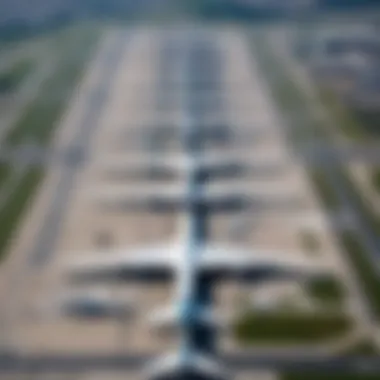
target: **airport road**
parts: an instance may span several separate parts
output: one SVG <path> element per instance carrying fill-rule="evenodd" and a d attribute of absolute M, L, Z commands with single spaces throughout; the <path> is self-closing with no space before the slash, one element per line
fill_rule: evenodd
<path fill-rule="evenodd" d="M 52 166 L 50 172 L 55 182 L 51 183 L 52 189 L 46 201 L 47 205 L 41 222 L 36 228 L 33 238 L 33 245 L 26 247 L 26 260 L 18 264 L 12 272 L 12 263 L 7 272 L 9 279 L 7 287 L 12 289 L 14 296 L 6 299 L 7 307 L 4 307 L 3 325 L 7 326 L 2 333 L 2 341 L 10 345 L 14 338 L 11 326 L 17 314 L 16 305 L 19 301 L 15 295 L 24 285 L 25 279 L 42 265 L 46 264 L 55 252 L 54 248 L 62 226 L 70 197 L 78 173 L 87 153 L 92 136 L 96 133 L 99 116 L 107 100 L 107 97 L 117 65 L 125 53 L 125 49 L 129 36 L 128 32 L 116 32 L 107 39 L 95 59 L 94 67 L 105 73 L 95 80 L 85 84 L 85 90 L 89 95 L 80 99 L 79 105 L 80 109 L 75 111 L 74 122 L 74 129 L 69 118 L 69 125 L 64 125 L 61 129 L 65 134 L 73 128 L 72 139 L 64 139 L 63 143 L 59 141 L 59 146 L 66 146 L 66 150 L 82 158 L 75 163 L 71 162 L 59 168 Z M 78 98 L 75 98 L 74 102 L 78 103 Z M 12 258 L 18 261 L 13 254 Z"/>
<path fill-rule="evenodd" d="M 302 156 L 306 158 L 308 163 L 314 167 L 335 166 L 345 165 L 359 163 L 380 166 L 380 148 L 354 145 L 344 145 L 332 148 L 327 146 L 322 142 L 313 142 L 313 143 L 299 146 L 299 151 Z M 80 152 L 73 150 L 74 147 L 54 150 L 53 149 L 35 146 L 20 146 L 14 147 L 2 145 L 0 153 L 0 162 L 15 164 L 20 163 L 26 167 L 40 166 L 41 167 L 48 167 L 52 164 L 65 166 L 70 162 L 76 162 L 74 158 L 79 158 Z M 145 144 L 148 152 L 152 153 L 158 150 L 165 150 L 165 140 L 161 139 L 159 135 L 149 136 L 143 135 L 142 140 L 149 142 Z M 237 142 L 243 151 L 246 147 L 248 155 L 252 144 L 243 139 Z M 219 109 L 218 105 L 215 109 Z M 245 148 L 244 143 L 247 144 Z"/>
<path fill-rule="evenodd" d="M 238 371 L 264 369 L 281 371 L 292 370 L 312 372 L 316 371 L 358 373 L 369 372 L 380 373 L 380 361 L 375 357 L 370 358 L 361 356 L 339 357 L 332 358 L 324 355 L 310 357 L 301 352 L 293 356 L 287 355 L 261 354 L 235 355 L 218 355 L 216 360 L 221 362 L 228 371 Z M 58 356 L 29 356 L 7 355 L 0 356 L 0 374 L 11 373 L 39 373 L 50 372 L 66 374 L 78 371 L 104 371 L 108 370 L 119 371 L 130 371 L 139 370 L 154 359 L 154 355 L 83 355 L 74 354 Z"/>
<path fill-rule="evenodd" d="M 0 357 L 0 371 L 18 371 L 30 373 L 32 371 L 56 371 L 67 372 L 90 369 L 98 370 L 119 368 L 123 370 L 140 368 L 151 357 L 134 355 L 130 356 L 93 356 L 89 354 L 83 356 L 70 354 L 61 356 L 8 356 Z M 40 267 L 48 261 L 55 250 L 55 242 L 60 229 L 67 205 L 80 165 L 76 164 L 62 167 L 62 174 L 57 184 L 56 189 L 48 204 L 49 209 L 46 219 L 37 235 L 37 242 L 32 250 L 29 263 L 32 268 Z M 116 70 L 119 55 L 123 50 L 125 39 L 124 35 L 120 35 L 102 60 L 103 75 L 92 94 L 85 108 L 84 116 L 73 139 L 74 143 L 70 147 L 75 155 L 83 156 L 84 160 L 87 153 L 87 148 L 92 135 L 97 128 L 97 122 L 101 108 L 107 97 L 107 92 L 112 81 L 112 75 Z M 304 351 L 292 357 L 271 355 L 265 356 L 236 356 L 226 355 L 218 357 L 229 367 L 234 370 L 262 368 L 276 369 L 293 363 L 301 368 L 304 364 L 309 369 L 314 367 L 329 365 L 331 369 L 336 369 L 346 367 L 347 363 L 354 364 L 359 369 L 365 366 L 373 366 L 373 361 L 363 363 L 360 358 L 356 363 L 351 360 L 343 362 L 331 360 L 326 363 L 326 357 L 309 358 Z M 20 335 L 24 344 L 27 339 L 25 335 Z"/>
<path fill-rule="evenodd" d="M 340 254 L 338 258 L 340 263 L 341 268 L 344 272 L 347 286 L 349 286 L 352 297 L 351 299 L 353 308 L 360 324 L 360 328 L 363 334 L 370 336 L 376 335 L 377 331 L 377 325 L 376 318 L 360 285 L 352 268 L 344 255 Z M 326 174 L 332 186 L 334 186 L 335 191 L 340 191 L 343 183 L 340 178 L 336 176 L 334 167 L 329 164 L 323 164 L 322 169 Z M 273 113 L 276 115 L 277 123 L 285 128 L 290 128 L 290 124 L 293 120 L 289 120 L 281 113 L 281 109 L 272 101 L 273 107 Z M 351 218 L 353 210 L 349 198 L 345 197 L 346 189 L 343 189 L 343 194 L 340 192 L 338 193 L 342 199 L 344 209 Z M 308 159 L 308 155 L 301 155 L 303 154 L 296 149 L 299 147 L 295 147 L 295 151 L 303 161 L 306 167 L 310 166 L 312 164 Z M 339 232 L 333 221 L 329 221 L 329 227 L 332 232 Z M 270 97 L 271 88 L 263 83 L 263 91 L 267 91 Z M 279 58 L 284 60 L 280 55 L 280 51 L 277 51 Z M 357 224 L 357 219 L 351 222 Z M 272 47 L 274 51 L 276 47 Z"/>
<path fill-rule="evenodd" d="M 82 160 L 85 160 L 88 146 L 90 141 L 96 130 L 100 116 L 107 99 L 119 63 L 125 51 L 125 45 L 128 40 L 128 36 L 126 32 L 119 32 L 115 39 L 103 53 L 101 66 L 104 73 L 88 98 L 83 118 L 77 130 L 70 148 L 73 154 L 81 156 Z M 57 183 L 55 191 L 48 207 L 48 212 L 42 224 L 34 246 L 29 257 L 29 264 L 33 267 L 38 267 L 44 265 L 54 251 L 54 245 L 58 236 L 73 186 L 81 165 L 79 163 L 76 165 L 67 165 L 63 167 L 61 177 Z"/>
<path fill-rule="evenodd" d="M 309 161 L 314 165 L 323 164 L 329 165 L 340 164 L 346 165 L 350 163 L 360 162 L 364 164 L 375 165 L 380 165 L 380 146 L 371 146 L 359 144 L 343 144 L 333 147 L 329 146 L 322 142 L 320 143 L 314 142 L 305 146 L 306 148 L 300 147 L 303 156 L 307 156 Z"/>
<path fill-rule="evenodd" d="M 380 250 L 380 239 L 368 224 L 361 212 L 355 197 L 345 185 L 345 181 L 329 163 L 325 162 L 323 165 L 323 169 L 326 174 L 328 180 L 336 193 L 338 194 L 343 206 L 353 218 L 354 227 L 357 230 L 366 249 L 370 255 L 379 273 L 380 273 L 380 262 L 379 258 Z M 268 39 L 275 53 L 284 64 L 288 72 L 307 95 L 313 115 L 320 115 L 327 126 L 331 126 L 331 137 L 333 140 L 335 136 L 333 127 L 334 123 L 327 111 L 319 101 L 312 83 L 310 79 L 303 68 L 290 53 L 290 41 L 291 35 L 289 33 L 281 33 L 277 32 L 271 34 Z M 324 141 L 330 151 L 336 150 L 337 140 L 333 142 Z M 364 153 L 363 150 L 360 149 L 359 153 Z M 376 152 L 376 156 L 380 153 Z M 366 153 L 371 155 L 373 153 Z M 305 158 L 308 158 L 306 154 Z"/>

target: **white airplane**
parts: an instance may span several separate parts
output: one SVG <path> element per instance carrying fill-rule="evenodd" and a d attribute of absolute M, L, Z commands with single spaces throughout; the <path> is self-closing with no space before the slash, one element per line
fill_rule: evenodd
<path fill-rule="evenodd" d="M 205 179 L 197 174 L 198 161 L 200 137 L 190 116 L 186 114 L 180 128 L 183 148 L 188 155 L 190 164 L 187 169 L 183 183 L 172 188 L 164 187 L 159 193 L 157 188 L 140 189 L 129 194 L 125 187 L 114 190 L 109 188 L 100 196 L 110 205 L 148 206 L 151 210 L 159 206 L 186 206 L 186 212 L 181 222 L 178 236 L 171 242 L 138 249 L 128 252 L 123 248 L 94 255 L 75 254 L 78 259 L 67 264 L 66 269 L 69 279 L 75 282 L 88 283 L 103 281 L 142 281 L 173 280 L 176 293 L 172 303 L 155 313 L 150 321 L 155 326 L 172 326 L 177 328 L 180 335 L 180 346 L 174 355 L 165 356 L 146 369 L 146 377 L 153 380 L 176 379 L 226 379 L 226 373 L 220 365 L 212 359 L 214 344 L 214 331 L 218 326 L 218 320 L 212 312 L 212 283 L 228 278 L 239 281 L 254 282 L 275 278 L 303 279 L 327 274 L 331 271 L 324 263 L 310 259 L 302 260 L 299 255 L 282 252 L 275 252 L 259 249 L 252 251 L 226 245 L 214 245 L 207 241 L 208 220 L 206 210 L 210 208 L 232 206 L 236 201 L 247 200 L 252 201 L 252 194 L 235 194 L 226 188 L 211 192 L 205 187 Z M 274 194 L 267 188 L 259 201 L 275 201 L 268 193 Z M 197 42 L 192 42 L 190 49 L 197 49 Z M 254 197 L 259 196 L 254 191 Z"/>
<path fill-rule="evenodd" d="M 236 231 L 255 228 L 255 226 L 260 224 L 278 226 L 284 225 L 293 227 L 297 229 L 308 229 L 312 231 L 325 231 L 327 224 L 326 216 L 314 210 L 302 211 L 298 213 L 292 213 L 292 215 L 282 213 L 276 214 L 266 214 L 262 216 L 259 215 L 253 216 L 249 213 L 238 216 L 228 221 L 232 229 Z"/>
<path fill-rule="evenodd" d="M 221 279 L 233 279 L 241 281 L 257 281 L 270 278 L 285 278 L 300 279 L 324 275 L 330 271 L 327 266 L 320 262 L 310 259 L 304 260 L 296 253 L 272 251 L 257 249 L 252 252 L 236 247 L 231 247 L 227 245 L 217 246 L 204 242 L 204 226 L 205 222 L 202 213 L 193 212 L 192 216 L 183 218 L 179 236 L 172 242 L 138 249 L 128 252 L 123 248 L 86 255 L 82 252 L 74 255 L 79 258 L 66 264 L 66 272 L 71 280 L 87 283 L 102 281 L 153 281 L 174 279 L 177 286 L 177 298 L 172 305 L 153 315 L 157 322 L 162 321 L 162 326 L 168 321 L 178 322 L 183 318 L 192 318 L 192 313 L 196 314 L 197 321 L 203 324 L 213 323 L 214 318 L 209 310 L 202 310 L 202 306 L 195 302 L 203 294 L 198 294 L 200 277 L 208 281 L 217 281 Z"/>
<path fill-rule="evenodd" d="M 115 281 L 153 281 L 174 280 L 176 293 L 172 302 L 148 317 L 147 322 L 158 333 L 170 331 L 180 335 L 180 347 L 174 354 L 165 356 L 146 369 L 145 378 L 152 379 L 181 378 L 185 375 L 208 379 L 224 379 L 225 370 L 211 358 L 210 353 L 214 335 L 221 329 L 227 328 L 228 319 L 223 319 L 213 312 L 210 300 L 212 293 L 209 284 L 225 279 L 232 279 L 245 282 L 257 282 L 275 278 L 301 280 L 315 278 L 329 274 L 331 270 L 324 263 L 310 259 L 304 260 L 294 253 L 280 252 L 259 249 L 252 251 L 226 245 L 217 246 L 204 242 L 204 217 L 195 214 L 185 218 L 178 239 L 170 243 L 128 251 L 124 248 L 86 256 L 81 253 L 77 255 L 78 259 L 68 265 L 66 269 L 71 281 L 82 283 L 93 283 Z"/>
<path fill-rule="evenodd" d="M 180 209 L 187 209 L 191 207 L 202 207 L 217 212 L 226 212 L 246 210 L 250 208 L 258 210 L 262 209 L 275 211 L 290 210 L 299 210 L 307 207 L 306 200 L 298 194 L 294 185 L 280 191 L 281 187 L 276 186 L 277 182 L 265 184 L 233 186 L 225 184 L 214 185 L 201 191 L 195 186 L 189 194 L 185 183 L 177 183 L 166 185 L 155 185 L 149 186 L 145 185 L 109 185 L 101 188 L 88 190 L 89 199 L 101 208 L 110 211 L 138 211 L 142 210 L 158 212 L 168 212 Z"/>
<path fill-rule="evenodd" d="M 224 142 L 225 140 L 240 141 L 248 141 L 251 145 L 253 140 L 258 142 L 262 139 L 273 135 L 274 131 L 270 128 L 264 128 L 260 126 L 256 127 L 234 127 L 233 129 L 226 125 L 211 120 L 205 122 L 200 126 L 202 130 L 198 137 L 204 141 L 209 141 Z M 118 138 L 119 144 L 132 139 L 134 142 L 138 141 L 142 142 L 151 140 L 153 138 L 157 138 L 168 140 L 176 140 L 180 139 L 180 133 L 177 125 L 163 124 L 165 125 L 140 126 L 133 128 L 129 128 L 127 132 L 122 131 Z"/>
<path fill-rule="evenodd" d="M 175 154 L 164 157 L 142 156 L 120 154 L 116 154 L 98 163 L 97 168 L 108 177 L 113 178 L 132 178 L 147 177 L 151 179 L 164 179 L 182 177 L 187 176 L 187 171 L 192 164 L 192 160 L 182 154 Z M 198 165 L 197 169 L 200 175 L 210 178 L 221 178 L 232 179 L 244 175 L 251 174 L 262 177 L 270 177 L 283 174 L 287 168 L 287 159 L 280 155 L 276 156 L 269 156 L 265 157 L 256 155 L 245 157 L 241 154 L 237 157 L 225 154 L 202 155 L 198 160 Z"/>
<path fill-rule="evenodd" d="M 135 131 L 128 131 L 128 133 L 120 134 L 115 140 L 113 148 L 114 151 L 124 152 L 127 148 L 130 151 L 140 151 L 142 149 L 148 152 L 157 150 L 157 151 L 178 149 L 180 146 L 181 137 L 177 129 L 176 133 L 171 132 L 171 127 L 164 127 L 160 126 L 152 127 L 142 127 Z M 230 131 L 226 126 L 223 131 L 215 132 L 216 127 L 202 125 L 203 130 L 201 134 L 203 146 L 209 149 L 216 149 L 233 145 L 241 149 L 250 148 L 256 143 L 256 147 L 275 133 L 271 128 L 264 129 L 253 129 L 242 127 Z"/>

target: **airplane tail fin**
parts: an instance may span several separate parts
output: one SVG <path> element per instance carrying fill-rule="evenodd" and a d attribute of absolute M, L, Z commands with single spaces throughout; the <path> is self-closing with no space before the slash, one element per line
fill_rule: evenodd
<path fill-rule="evenodd" d="M 151 380 L 178 379 L 199 379 L 222 380 L 229 378 L 224 367 L 223 369 L 219 363 L 203 355 L 199 352 L 190 352 L 185 355 L 176 354 L 164 356 L 152 363 L 145 371 L 144 378 Z"/>

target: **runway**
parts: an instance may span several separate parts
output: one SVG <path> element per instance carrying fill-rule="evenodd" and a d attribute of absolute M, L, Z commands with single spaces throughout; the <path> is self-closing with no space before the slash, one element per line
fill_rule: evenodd
<path fill-rule="evenodd" d="M 21 231 L 16 251 L 26 264 L 25 279 L 12 324 L 12 345 L 17 355 L 9 358 L 8 364 L 0 359 L 0 369 L 12 371 L 17 367 L 67 371 L 94 369 L 134 369 L 150 358 L 175 350 L 179 340 L 178 336 L 163 337 L 156 334 L 148 323 L 148 317 L 165 305 L 170 305 L 177 290 L 172 282 L 124 286 L 119 284 L 109 286 L 106 293 L 126 299 L 132 294 L 136 314 L 130 319 L 103 319 L 86 322 L 60 314 L 59 299 L 71 285 L 65 276 L 64 269 L 69 262 L 83 255 L 106 256 L 110 249 L 122 249 L 126 258 L 142 247 L 168 244 L 174 239 L 186 211 L 178 210 L 164 214 L 142 211 L 124 212 L 120 209 L 112 212 L 104 211 L 92 198 L 95 191 L 118 182 L 130 190 L 137 184 L 132 181 L 108 179 L 101 171 L 101 163 L 111 155 L 128 153 L 141 155 L 154 161 L 157 156 L 179 158 L 181 145 L 175 135 L 171 142 L 149 132 L 164 125 L 177 127 L 183 119 L 183 109 L 179 103 L 181 87 L 188 92 L 187 109 L 196 123 L 215 127 L 204 149 L 227 158 L 239 152 L 243 162 L 251 164 L 263 157 L 276 157 L 285 168 L 263 177 L 253 171 L 233 181 L 220 181 L 207 187 L 207 191 L 240 190 L 244 196 L 260 189 L 281 197 L 286 191 L 300 201 L 301 207 L 289 206 L 280 210 L 259 199 L 252 208 L 236 213 L 215 214 L 210 217 L 208 236 L 210 244 L 233 244 L 254 254 L 259 249 L 278 251 L 280 256 L 292 255 L 305 259 L 311 254 L 303 248 L 300 233 L 310 230 L 319 236 L 321 247 L 318 257 L 340 276 L 336 252 L 338 248 L 328 229 L 323 213 L 306 178 L 303 167 L 295 160 L 272 116 L 271 101 L 261 84 L 259 72 L 248 52 L 246 42 L 241 33 L 229 28 L 198 30 L 196 36 L 203 48 L 190 50 L 187 64 L 193 65 L 188 83 L 178 82 L 182 41 L 178 36 L 185 35 L 190 41 L 195 38 L 185 29 L 118 31 L 100 53 L 84 87 L 68 109 L 68 118 L 63 120 L 60 151 L 70 152 L 66 163 L 52 161 L 47 181 L 26 222 L 25 235 Z M 217 356 L 233 369 L 251 368 L 250 362 L 266 368 L 287 365 L 280 357 L 276 358 L 240 356 L 245 350 L 228 331 L 216 338 Z M 215 301 L 211 306 L 216 314 L 225 315 L 238 309 L 242 298 L 250 300 L 257 290 L 252 286 L 233 285 L 222 282 L 213 288 Z M 273 293 L 285 298 L 290 287 L 279 282 Z M 244 139 L 244 131 L 263 133 L 259 138 Z M 143 180 L 138 185 L 146 191 L 158 184 Z M 248 156 L 237 141 L 243 141 L 250 146 Z M 203 82 L 210 84 L 208 90 L 202 93 Z M 317 220 L 317 227 L 302 220 Z M 288 222 L 298 218 L 302 221 L 297 224 Z M 211 41 L 212 50 L 204 41 Z M 172 183 L 162 181 L 169 187 Z M 134 141 L 132 136 L 141 136 Z"/>
<path fill-rule="evenodd" d="M 68 147 L 71 155 L 80 156 L 82 161 L 87 159 L 87 152 L 92 137 L 97 129 L 101 114 L 108 99 L 110 90 L 121 58 L 125 52 L 126 46 L 128 42 L 129 34 L 120 32 L 103 53 L 101 58 L 100 69 L 103 73 L 99 81 L 94 87 L 87 100 L 82 119 L 79 124 L 71 146 Z M 45 264 L 49 257 L 54 253 L 56 241 L 62 225 L 62 223 L 76 177 L 80 171 L 82 162 L 79 162 L 75 165 L 68 165 L 61 169 L 61 177 L 56 185 L 56 189 L 48 207 L 48 213 L 36 239 L 35 245 L 30 254 L 29 258 L 31 267 L 39 267 Z"/>
<path fill-rule="evenodd" d="M 155 357 L 151 355 L 100 355 L 94 356 L 75 354 L 76 355 L 27 357 L 17 356 L 0 356 L 0 372 L 4 377 L 8 374 L 53 374 L 68 375 L 91 371 L 101 374 L 103 372 L 112 371 L 118 373 L 119 371 L 125 375 L 129 372 L 141 370 L 143 366 Z M 217 360 L 225 364 L 226 369 L 233 372 L 258 370 L 281 371 L 299 371 L 307 374 L 319 371 L 326 373 L 352 374 L 369 373 L 377 374 L 380 370 L 380 364 L 377 357 L 357 356 L 332 358 L 324 355 L 311 358 L 301 352 L 295 356 L 273 354 L 263 355 L 220 355 Z"/>

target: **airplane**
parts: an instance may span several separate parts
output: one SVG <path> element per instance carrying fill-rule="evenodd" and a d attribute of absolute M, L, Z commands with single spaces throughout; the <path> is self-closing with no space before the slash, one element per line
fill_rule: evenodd
<path fill-rule="evenodd" d="M 259 143 L 273 134 L 273 128 L 249 127 L 238 127 L 231 129 L 228 125 L 223 125 L 217 121 L 207 121 L 206 116 L 202 122 L 198 122 L 200 131 L 199 139 L 202 139 L 204 145 L 211 146 L 224 146 L 228 144 L 235 144 L 242 148 L 248 144 L 252 147 L 252 143 Z M 181 138 L 177 127 L 173 124 L 166 124 L 164 125 L 139 126 L 135 128 L 128 128 L 128 131 L 120 133 L 115 141 L 116 145 L 122 149 L 129 148 L 145 146 L 155 144 L 159 146 L 170 146 L 175 143 L 180 142 Z"/>
<path fill-rule="evenodd" d="M 194 205 L 198 207 L 218 212 L 228 212 L 248 210 L 248 209 L 282 211 L 302 209 L 307 207 L 307 201 L 295 191 L 294 187 L 284 188 L 281 193 L 275 182 L 264 185 L 245 185 L 231 187 L 227 184 L 212 186 L 207 190 L 200 191 L 195 187 L 191 193 L 187 193 L 185 184 L 179 183 L 148 186 L 140 185 L 110 185 L 95 189 L 90 189 L 86 196 L 102 210 L 119 212 L 132 211 L 172 212 L 179 210 L 185 210 Z"/>
<path fill-rule="evenodd" d="M 154 313 L 149 319 L 151 326 L 159 331 L 173 329 L 181 334 L 181 349 L 175 354 L 166 357 L 147 369 L 146 377 L 154 379 L 173 378 L 180 376 L 197 376 L 197 378 L 220 378 L 224 371 L 214 372 L 221 367 L 203 353 L 209 354 L 212 350 L 214 331 L 224 327 L 209 307 L 209 301 L 212 296 L 209 284 L 225 278 L 240 281 L 255 282 L 276 278 L 302 279 L 324 276 L 331 271 L 325 264 L 309 259 L 305 261 L 295 254 L 257 249 L 253 252 L 236 247 L 216 246 L 207 242 L 207 223 L 206 208 L 227 201 L 230 190 L 224 191 L 222 186 L 213 194 L 204 193 L 205 180 L 196 175 L 190 164 L 184 183 L 170 187 L 166 186 L 162 187 L 161 195 L 157 193 L 157 188 L 140 188 L 131 192 L 134 197 L 128 196 L 126 187 L 105 189 L 108 201 L 120 207 L 119 200 L 135 205 L 141 200 L 140 205 L 154 204 L 154 199 L 162 205 L 183 201 L 187 206 L 187 212 L 182 218 L 178 236 L 171 242 L 133 250 L 129 254 L 125 249 L 107 250 L 96 255 L 75 254 L 76 260 L 69 263 L 66 268 L 70 281 L 76 283 L 92 283 L 116 281 L 160 281 L 175 280 L 176 294 L 173 303 Z M 267 187 L 262 192 L 267 195 L 271 190 Z"/>
<path fill-rule="evenodd" d="M 253 252 L 225 244 L 221 246 L 208 243 L 205 236 L 207 228 L 205 219 L 202 210 L 193 209 L 192 215 L 182 217 L 178 236 L 173 241 L 133 250 L 129 254 L 124 248 L 108 250 L 95 254 L 78 253 L 74 255 L 78 259 L 72 260 L 65 265 L 70 281 L 82 283 L 88 283 L 104 281 L 161 281 L 174 280 L 177 285 L 177 300 L 173 305 L 154 316 L 163 323 L 168 320 L 178 321 L 182 318 L 188 317 L 195 312 L 199 323 L 204 324 L 213 320 L 212 315 L 197 302 L 206 296 L 204 289 L 200 289 L 199 282 L 217 281 L 221 279 L 229 279 L 241 281 L 252 281 L 257 282 L 261 280 L 284 278 L 299 279 L 323 276 L 330 271 L 326 265 L 314 259 L 301 259 L 298 253 L 258 249 Z"/>
<path fill-rule="evenodd" d="M 200 210 L 189 217 L 183 216 L 179 237 L 172 242 L 130 251 L 123 248 L 86 256 L 83 252 L 74 255 L 79 258 L 67 264 L 65 269 L 71 283 L 87 284 L 105 282 L 150 282 L 173 280 L 175 285 L 175 297 L 170 305 L 165 306 L 148 317 L 147 323 L 157 332 L 174 331 L 180 335 L 181 346 L 178 352 L 160 359 L 146 369 L 145 378 L 163 379 L 192 374 L 198 378 L 225 378 L 218 376 L 226 372 L 215 372 L 219 367 L 212 357 L 215 333 L 221 329 L 226 328 L 226 323 L 214 314 L 211 309 L 212 290 L 210 285 L 226 279 L 249 283 L 256 283 L 270 279 L 289 279 L 302 281 L 306 279 L 320 278 L 332 272 L 326 264 L 316 259 L 302 259 L 298 254 L 257 249 L 252 252 L 241 248 L 225 245 L 217 246 L 205 241 L 205 219 Z"/>
<path fill-rule="evenodd" d="M 182 154 L 171 154 L 164 157 L 155 157 L 139 156 L 128 154 L 115 154 L 98 162 L 97 168 L 109 178 L 118 179 L 130 178 L 133 179 L 144 177 L 160 180 L 165 179 L 171 179 L 179 177 L 184 177 L 188 168 L 192 164 L 192 160 Z M 265 157 L 253 155 L 249 159 L 249 163 L 244 162 L 241 153 L 237 158 L 236 155 L 216 154 L 208 154 L 198 158 L 198 164 L 197 169 L 202 176 L 212 178 L 232 179 L 249 174 L 268 177 L 282 175 L 286 170 L 287 159 L 278 154 Z"/>
<path fill-rule="evenodd" d="M 255 283 L 273 278 L 282 278 L 300 280 L 328 275 L 332 272 L 326 264 L 315 258 L 302 259 L 297 254 L 264 250 L 259 248 L 253 251 L 225 244 L 219 245 L 211 243 L 207 240 L 208 224 L 208 211 L 216 206 L 225 207 L 232 201 L 252 200 L 252 194 L 236 194 L 229 189 L 221 187 L 218 191 L 211 192 L 205 187 L 207 180 L 197 174 L 197 158 L 203 148 L 198 134 L 199 128 L 186 111 L 180 126 L 181 142 L 191 164 L 186 168 L 183 183 L 170 188 L 164 187 L 159 195 L 156 188 L 136 191 L 128 195 L 125 187 L 114 190 L 106 189 L 103 197 L 108 203 L 119 207 L 125 204 L 152 208 L 172 206 L 186 206 L 186 212 L 182 217 L 178 234 L 172 242 L 136 249 L 129 253 L 125 248 L 107 250 L 96 255 L 75 254 L 76 259 L 65 264 L 65 273 L 70 281 L 76 283 L 92 283 L 116 281 L 128 282 L 135 281 L 174 281 L 175 297 L 172 303 L 153 315 L 152 324 L 177 327 L 180 338 L 180 346 L 174 355 L 166 355 L 145 369 L 145 377 L 152 380 L 177 379 L 227 379 L 227 373 L 213 357 L 215 349 L 215 331 L 218 326 L 218 322 L 211 310 L 213 293 L 212 285 L 216 282 L 227 278 L 237 281 Z M 268 197 L 270 189 L 266 188 L 267 203 L 274 201 L 273 197 Z M 196 49 L 196 42 L 191 44 L 191 49 Z"/>
<path fill-rule="evenodd" d="M 266 223 L 269 225 L 284 225 L 291 226 L 297 229 L 308 229 L 312 231 L 325 231 L 327 222 L 325 215 L 319 213 L 314 210 L 310 210 L 289 215 L 284 213 L 279 214 L 263 215 L 261 218 L 258 214 L 254 217 L 249 213 L 241 215 L 237 218 L 231 220 L 229 224 L 234 231 L 245 230 L 255 228 L 256 225 Z"/>

